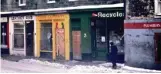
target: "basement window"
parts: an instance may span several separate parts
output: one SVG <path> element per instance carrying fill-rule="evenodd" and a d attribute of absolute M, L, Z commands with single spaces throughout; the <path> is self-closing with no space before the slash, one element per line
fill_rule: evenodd
<path fill-rule="evenodd" d="M 53 0 L 47 0 L 47 3 L 55 3 L 57 1 Z"/>
<path fill-rule="evenodd" d="M 161 15 L 161 0 L 154 0 L 155 2 L 155 14 L 157 15 Z"/>
<path fill-rule="evenodd" d="M 26 4 L 26 0 L 19 0 L 19 6 L 25 6 Z"/>

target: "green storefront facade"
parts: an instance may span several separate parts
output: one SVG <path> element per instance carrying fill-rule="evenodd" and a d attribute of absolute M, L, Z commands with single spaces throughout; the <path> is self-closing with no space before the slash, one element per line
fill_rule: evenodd
<path fill-rule="evenodd" d="M 109 39 L 110 33 L 109 32 L 111 27 L 108 27 L 112 24 L 108 25 L 108 23 L 115 22 L 115 20 L 119 21 L 121 26 L 123 26 L 124 16 L 124 12 L 123 8 L 107 8 L 105 9 L 99 9 L 79 10 L 75 10 L 69 11 L 70 17 L 70 36 L 71 44 L 70 42 L 71 47 L 70 58 L 76 60 L 89 60 L 87 61 L 96 60 L 107 60 L 110 54 L 109 53 L 109 45 L 110 37 Z M 117 27 L 117 25 L 114 26 Z M 107 22 L 110 21 L 112 22 Z M 118 27 L 120 27 L 119 25 Z"/>

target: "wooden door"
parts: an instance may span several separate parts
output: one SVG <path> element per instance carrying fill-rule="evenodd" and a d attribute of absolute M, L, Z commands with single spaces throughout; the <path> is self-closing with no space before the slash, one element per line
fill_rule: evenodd
<path fill-rule="evenodd" d="M 73 59 L 79 60 L 83 59 L 81 57 L 81 31 L 72 31 L 72 39 L 73 43 L 72 41 L 73 45 Z"/>

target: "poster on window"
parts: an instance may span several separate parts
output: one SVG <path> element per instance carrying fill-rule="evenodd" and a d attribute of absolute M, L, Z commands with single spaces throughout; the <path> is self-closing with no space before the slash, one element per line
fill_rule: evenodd
<path fill-rule="evenodd" d="M 65 38 L 64 33 L 64 29 L 58 28 L 56 30 L 56 48 L 57 56 L 64 58 L 65 56 L 65 45 L 64 47 L 65 41 L 64 36 Z"/>

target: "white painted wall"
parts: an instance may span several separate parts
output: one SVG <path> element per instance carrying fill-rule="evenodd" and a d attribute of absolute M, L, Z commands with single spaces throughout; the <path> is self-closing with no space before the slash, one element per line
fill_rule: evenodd
<path fill-rule="evenodd" d="M 10 17 L 9 18 L 9 41 L 10 45 L 9 49 L 10 47 L 9 53 L 10 51 L 10 55 L 15 55 L 26 56 L 26 42 L 25 38 L 26 40 L 25 31 L 25 26 L 24 27 L 24 48 L 20 50 L 15 50 L 13 45 L 14 41 L 14 36 L 13 38 L 14 34 L 14 23 L 23 23 L 25 25 L 25 22 L 25 21 L 30 20 L 34 20 L 35 23 L 36 19 L 35 16 L 31 16 L 34 17 L 32 19 L 28 19 L 24 18 L 25 19 L 17 19 L 13 20 L 12 18 L 13 16 L 12 16 Z M 19 16 L 14 16 L 14 17 L 18 17 Z M 34 26 L 35 28 L 35 24 L 34 22 Z M 37 40 L 33 41 L 36 42 L 36 41 Z M 26 16 L 21 16 L 24 17 Z M 35 29 L 36 31 L 36 28 Z M 34 30 L 34 32 L 35 32 L 35 31 Z M 35 38 L 36 38 L 36 37 L 35 36 Z"/>

